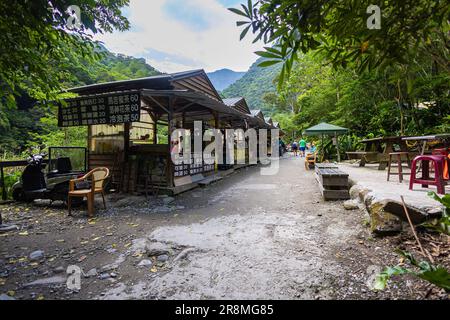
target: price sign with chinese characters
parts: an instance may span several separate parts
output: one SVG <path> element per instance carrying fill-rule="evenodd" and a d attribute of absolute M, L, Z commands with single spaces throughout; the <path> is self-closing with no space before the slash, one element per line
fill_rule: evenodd
<path fill-rule="evenodd" d="M 116 124 L 136 122 L 140 121 L 140 91 L 134 91 L 132 92 L 127 92 L 86 97 L 82 97 L 66 100 L 67 104 L 65 106 L 59 105 L 58 121 L 58 125 L 62 127 L 81 126 L 103 124 Z"/>

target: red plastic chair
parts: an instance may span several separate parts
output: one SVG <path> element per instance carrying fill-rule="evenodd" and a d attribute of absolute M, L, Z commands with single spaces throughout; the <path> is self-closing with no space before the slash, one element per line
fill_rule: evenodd
<path fill-rule="evenodd" d="M 422 187 L 426 188 L 430 185 L 435 185 L 437 188 L 437 194 L 445 194 L 445 184 L 443 176 L 444 164 L 447 158 L 442 155 L 422 155 L 415 157 L 412 163 L 410 184 L 408 189 L 413 190 L 414 183 L 423 185 Z M 421 161 L 422 165 L 422 177 L 417 179 L 416 175 L 417 161 Z M 430 180 L 430 162 L 434 163 L 434 178 Z"/>

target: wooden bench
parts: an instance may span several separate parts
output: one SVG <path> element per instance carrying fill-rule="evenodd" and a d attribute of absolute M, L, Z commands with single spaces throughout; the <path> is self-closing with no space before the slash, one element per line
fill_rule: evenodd
<path fill-rule="evenodd" d="M 316 174 L 319 174 L 319 170 L 322 169 L 338 169 L 338 166 L 336 164 L 330 163 L 316 163 L 315 166 L 315 170 Z"/>
<path fill-rule="evenodd" d="M 331 200 L 345 200 L 350 198 L 349 189 L 348 174 L 338 169 L 338 167 L 334 165 L 330 165 L 318 164 L 315 169 L 316 174 L 316 180 L 318 181 L 320 189 L 322 195 L 326 201 Z"/>

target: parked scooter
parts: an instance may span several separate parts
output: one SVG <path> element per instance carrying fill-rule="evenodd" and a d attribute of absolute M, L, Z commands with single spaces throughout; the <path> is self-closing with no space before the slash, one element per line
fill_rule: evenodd
<path fill-rule="evenodd" d="M 60 200 L 66 202 L 69 188 L 69 181 L 78 177 L 82 172 L 73 172 L 70 158 L 66 157 L 61 157 L 56 159 L 56 169 L 50 172 L 44 173 L 45 166 L 44 161 L 45 154 L 39 153 L 41 154 L 32 155 L 27 159 L 28 163 L 24 170 L 21 178 L 12 188 L 12 193 L 13 199 L 17 201 L 30 202 L 36 199 L 48 199 L 52 201 Z"/>

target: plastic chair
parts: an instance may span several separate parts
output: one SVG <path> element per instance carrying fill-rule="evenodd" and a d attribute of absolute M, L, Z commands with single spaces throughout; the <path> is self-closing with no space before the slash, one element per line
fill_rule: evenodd
<path fill-rule="evenodd" d="M 421 155 L 414 158 L 412 163 L 410 184 L 409 185 L 409 189 L 412 190 L 414 183 L 423 185 L 422 187 L 426 188 L 430 185 L 434 185 L 437 186 L 437 194 L 445 194 L 445 183 L 443 177 L 444 162 L 446 161 L 446 157 L 442 155 Z M 422 177 L 417 179 L 416 175 L 417 161 L 421 161 L 422 167 Z M 430 179 L 430 162 L 434 162 L 434 179 Z"/>
<path fill-rule="evenodd" d="M 442 155 L 446 157 L 446 161 L 444 163 L 443 176 L 445 180 L 449 180 L 450 176 L 449 178 L 450 157 L 450 149 L 444 148 L 440 148 L 436 149 L 433 149 L 432 151 L 432 155 Z"/>
<path fill-rule="evenodd" d="M 104 185 L 105 180 L 109 177 L 110 173 L 109 169 L 105 167 L 100 167 L 92 170 L 85 175 L 79 178 L 70 180 L 69 186 L 68 201 L 68 205 L 69 217 L 71 214 L 71 197 L 78 197 L 87 198 L 88 208 L 88 214 L 91 218 L 94 214 L 94 200 L 95 194 L 101 193 L 105 210 L 106 208 Z M 87 181 L 90 178 L 91 181 L 90 188 L 78 189 L 79 190 L 74 189 L 77 182 Z"/>

